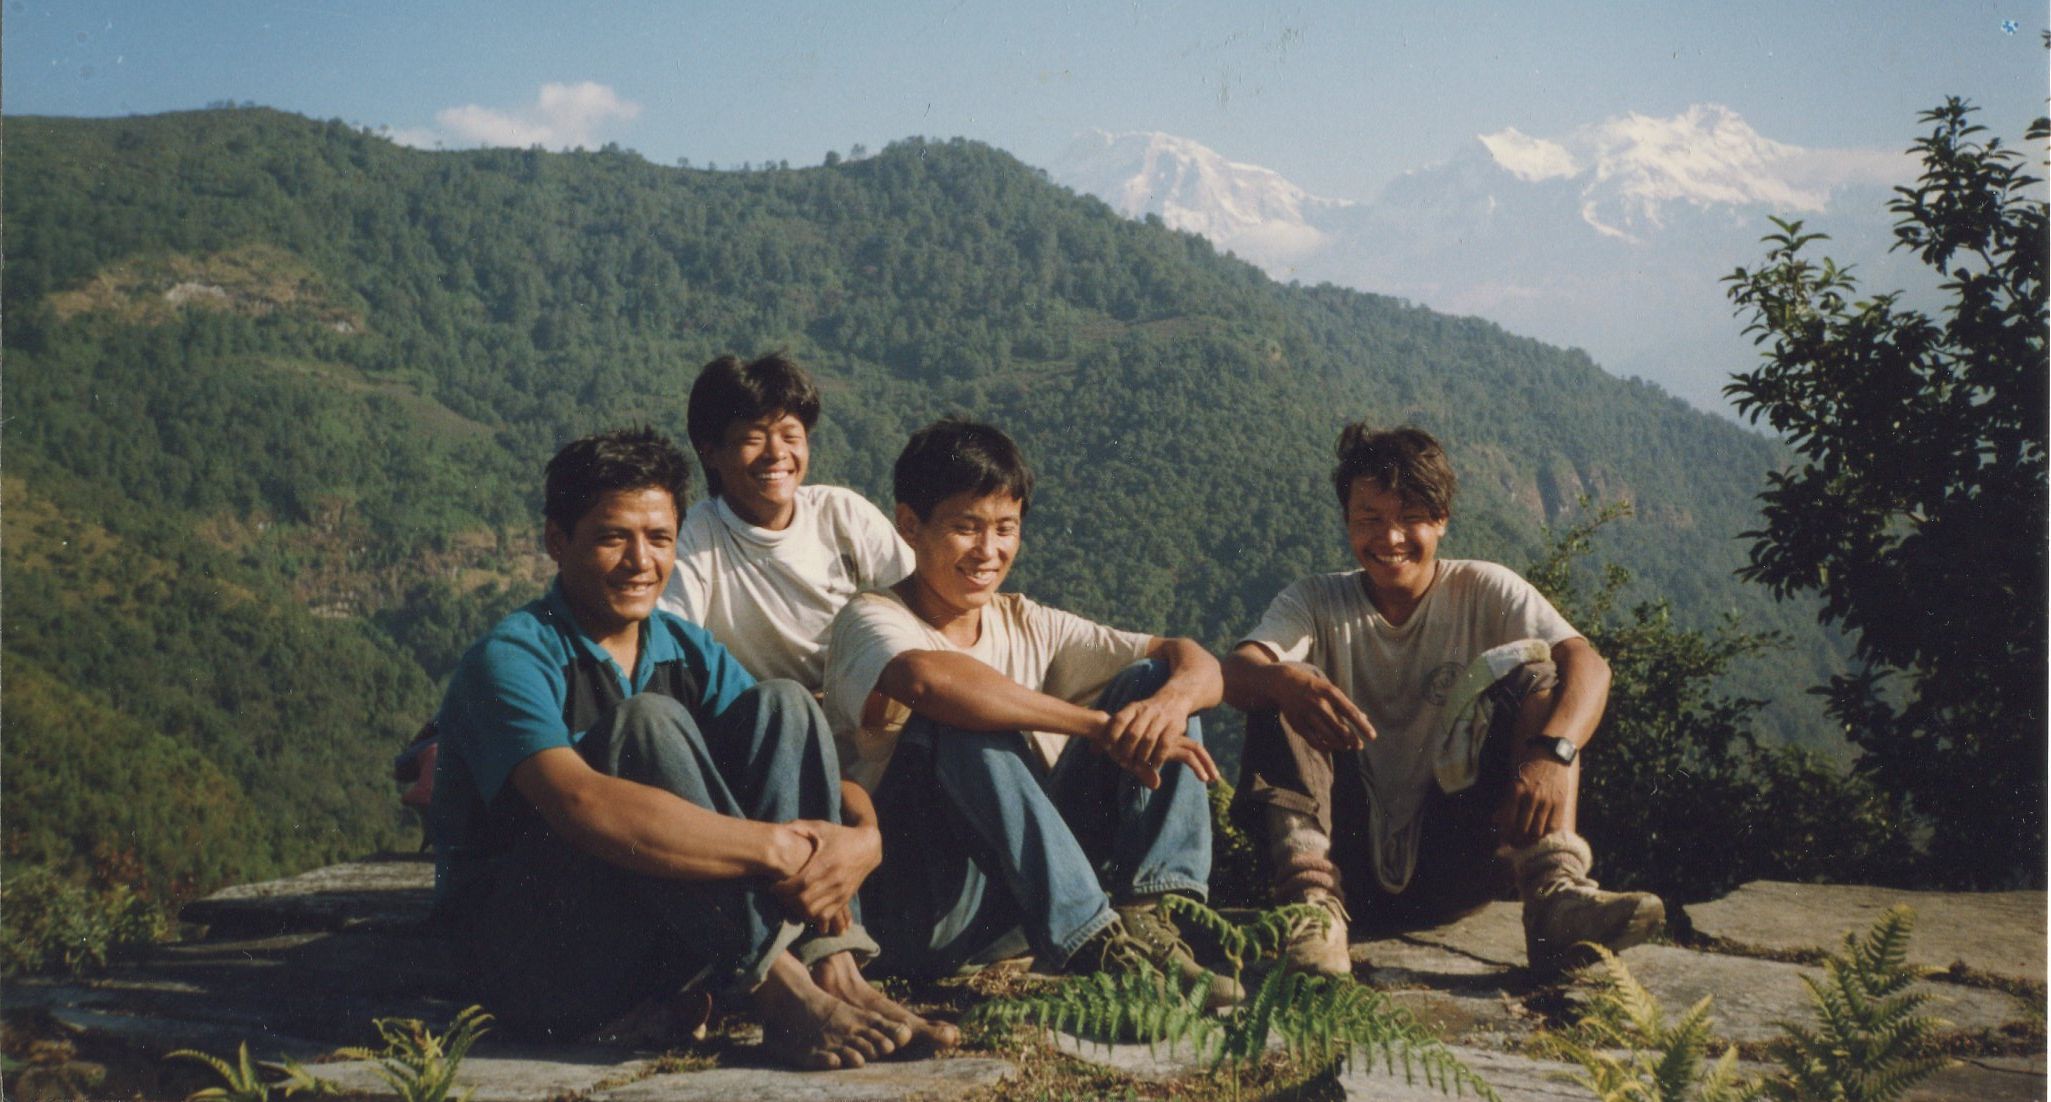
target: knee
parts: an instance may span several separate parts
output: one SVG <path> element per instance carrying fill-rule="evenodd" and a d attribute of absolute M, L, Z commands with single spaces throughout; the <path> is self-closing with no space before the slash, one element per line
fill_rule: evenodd
<path fill-rule="evenodd" d="M 626 700 L 618 706 L 617 713 L 619 720 L 630 728 L 657 728 L 675 723 L 680 718 L 689 720 L 689 712 L 681 702 L 671 697 L 655 693 L 642 693 Z"/>
<path fill-rule="evenodd" d="M 1166 684 L 1171 674 L 1169 664 L 1162 659 L 1146 658 L 1127 666 L 1112 678 L 1102 694 L 1103 706 L 1108 709 L 1151 697 Z"/>
<path fill-rule="evenodd" d="M 992 791 L 1007 785 L 1038 786 L 1024 755 L 1028 752 L 1025 738 L 1017 732 L 979 732 L 933 725 L 928 730 L 934 772 L 942 790 L 960 799 L 977 800 L 976 793 Z"/>
<path fill-rule="evenodd" d="M 686 740 L 697 727 L 696 721 L 684 704 L 676 699 L 656 693 L 642 693 L 620 703 L 615 709 L 610 723 L 601 723 L 587 738 L 605 731 L 616 752 L 629 752 L 629 747 L 669 746 L 679 739 Z M 587 752 L 598 750 L 605 743 L 593 740 L 586 748 Z"/>
<path fill-rule="evenodd" d="M 758 702 L 758 706 L 781 712 L 800 712 L 818 707 L 814 695 L 796 681 L 789 679 L 772 679 L 759 682 L 744 693 Z"/>

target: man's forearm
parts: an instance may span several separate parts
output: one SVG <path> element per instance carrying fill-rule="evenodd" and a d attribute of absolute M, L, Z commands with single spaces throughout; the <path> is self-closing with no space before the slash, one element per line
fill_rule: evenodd
<path fill-rule="evenodd" d="M 1170 670 L 1170 676 L 1155 696 L 1173 700 L 1192 713 L 1217 705 L 1223 696 L 1223 681 L 1219 661 L 1199 644 L 1187 638 L 1157 638 L 1149 656 L 1166 661 Z"/>
<path fill-rule="evenodd" d="M 1553 647 L 1554 661 L 1559 677 L 1553 709 L 1542 729 L 1545 736 L 1568 739 L 1578 747 L 1586 746 L 1592 738 L 1606 708 L 1611 676 L 1607 661 L 1584 639 L 1574 638 Z"/>
<path fill-rule="evenodd" d="M 1243 712 L 1250 712 L 1276 708 L 1281 703 L 1274 684 L 1284 668 L 1262 648 L 1252 644 L 1242 644 L 1221 661 L 1222 696 L 1226 703 Z"/>
<path fill-rule="evenodd" d="M 714 880 L 758 876 L 780 879 L 797 871 L 810 856 L 814 844 L 809 834 L 793 824 L 771 824 L 723 815 L 657 788 L 595 772 L 570 750 L 563 748 L 540 753 L 517 766 L 512 782 L 532 802 L 551 828 L 579 850 L 631 872 L 669 879 Z"/>
<path fill-rule="evenodd" d="M 1106 715 L 1021 686 L 993 668 L 967 655 L 937 651 L 918 651 L 901 654 L 886 667 L 876 689 L 906 706 L 918 715 L 944 725 L 975 731 L 1027 730 L 1086 737 L 1100 732 Z"/>

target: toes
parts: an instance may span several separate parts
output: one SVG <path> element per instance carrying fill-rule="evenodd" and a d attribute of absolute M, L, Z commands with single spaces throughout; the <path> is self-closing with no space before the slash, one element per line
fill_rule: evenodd
<path fill-rule="evenodd" d="M 863 1030 L 856 1035 L 873 1050 L 873 1055 L 879 1057 L 891 1054 L 903 1043 L 885 1023 L 879 1023 Z"/>

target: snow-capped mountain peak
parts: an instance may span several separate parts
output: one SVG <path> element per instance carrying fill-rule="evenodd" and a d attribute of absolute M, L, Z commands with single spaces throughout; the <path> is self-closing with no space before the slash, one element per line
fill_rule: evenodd
<path fill-rule="evenodd" d="M 1096 195 L 1130 218 L 1156 213 L 1171 228 L 1196 233 L 1228 249 L 1237 248 L 1265 263 L 1320 247 L 1326 236 L 1310 223 L 1317 214 L 1350 206 L 1350 202 L 1317 197 L 1265 167 L 1231 161 L 1195 141 L 1158 132 L 1112 132 L 1093 130 L 1079 134 L 1057 166 L 1055 178 L 1081 192 Z"/>
<path fill-rule="evenodd" d="M 1559 140 L 1532 138 L 1512 128 L 1477 137 L 1497 166 L 1526 183 L 1573 178 L 1581 184 L 1583 220 L 1605 235 L 1633 241 L 1663 226 L 1673 203 L 1699 207 L 1763 205 L 1782 211 L 1805 213 L 1823 210 L 1829 203 L 1832 186 L 1885 166 L 1868 155 L 1810 151 L 1763 137 L 1732 110 L 1717 104 L 1697 104 L 1674 116 L 1662 118 L 1633 113 L 1581 127 Z"/>

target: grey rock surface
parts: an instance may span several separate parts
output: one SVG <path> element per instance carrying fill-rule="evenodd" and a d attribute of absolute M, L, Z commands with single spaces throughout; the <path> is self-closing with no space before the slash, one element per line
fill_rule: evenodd
<path fill-rule="evenodd" d="M 1684 908 L 1697 934 L 1738 948 L 1774 952 L 1836 951 L 1847 932 L 1865 933 L 1886 909 L 1901 903 L 1913 907 L 1916 916 L 1910 948 L 1910 961 L 1927 967 L 1950 968 L 1957 961 L 1978 972 L 2040 983 L 2046 979 L 2046 892 L 1963 893 L 1898 890 L 1849 885 L 1814 885 L 1760 881 L 1746 884 L 1724 898 Z"/>
<path fill-rule="evenodd" d="M 905 1102 L 919 1098 L 950 1098 L 1002 1082 L 1016 1071 L 1008 1061 L 980 1056 L 875 1063 L 859 1069 L 824 1072 L 796 1072 L 747 1068 L 725 1068 L 656 1076 L 625 1086 L 593 1093 L 590 1102 L 731 1102 L 748 1098 L 781 1102 Z"/>
<path fill-rule="evenodd" d="M 1441 948 L 1486 965 L 1505 968 L 1522 968 L 1526 964 L 1521 905 L 1513 902 L 1496 902 L 1445 926 L 1405 933 L 1402 939 L 1425 945 Z"/>
<path fill-rule="evenodd" d="M 1713 1035 L 1734 1042 L 1766 1041 L 1777 1034 L 1779 1022 L 1805 1022 L 1811 1019 L 1809 992 L 1801 977 L 1823 978 L 1823 969 L 1765 960 L 1693 951 L 1666 946 L 1639 946 L 1620 955 L 1632 974 L 1672 1014 L 1682 1013 L 1705 995 L 1712 996 Z M 1929 980 L 1918 987 L 1934 997 L 1927 1011 L 1950 1022 L 1957 1031 L 1995 1030 L 2005 1023 L 2024 1019 L 2029 1013 L 2021 1001 L 2002 991 Z"/>
<path fill-rule="evenodd" d="M 1462 1046 L 1449 1046 L 1456 1057 L 1493 1087 L 1506 1102 L 1586 1102 L 1591 1094 L 1572 1079 L 1578 1068 L 1571 1064 L 1535 1060 L 1509 1053 Z M 1346 1098 L 1360 1102 L 1439 1102 L 1456 1096 L 1429 1083 L 1418 1069 L 1407 1076 L 1400 1064 L 1393 1068 L 1380 1063 L 1370 1066 L 1364 1063 L 1348 1068 L 1339 1079 Z"/>
<path fill-rule="evenodd" d="M 458 1091 L 473 1090 L 472 1102 L 517 1102 L 590 1095 L 603 1084 L 635 1082 L 646 1077 L 649 1059 L 624 1059 L 618 1050 L 595 1049 L 528 1053 L 518 1057 L 491 1055 L 478 1051 L 464 1060 L 457 1076 Z M 397 1099 L 399 1094 L 381 1077 L 375 1064 L 367 1061 L 349 1061 L 311 1066 L 312 1073 L 354 1097 L 366 1099 Z"/>
<path fill-rule="evenodd" d="M 164 1053 L 184 1046 L 230 1056 L 246 1040 L 254 1058 L 318 1061 L 344 1046 L 373 1044 L 372 1018 L 420 1018 L 438 1030 L 468 1001 L 446 940 L 428 920 L 432 863 L 412 856 L 358 862 L 220 893 L 187 909 L 205 932 L 90 980 L 15 979 L 0 994 L 10 1028 L 32 1027 L 120 1049 L 142 1066 L 161 1067 Z M 1748 885 L 1742 908 L 1691 907 L 1723 952 L 1644 945 L 1623 955 L 1636 976 L 1675 1013 L 1709 993 L 1722 1039 L 1755 1042 L 1775 1035 L 1775 1022 L 1808 1017 L 1803 976 L 1819 969 L 1735 953 L 1744 946 L 1776 953 L 1835 947 L 1842 929 L 1865 929 L 1882 908 L 1907 894 L 1919 908 L 1918 959 L 2010 976 L 2043 959 L 2042 892 L 1964 897 L 1789 885 Z M 487 1035 L 464 1064 L 462 1078 L 482 1102 L 746 1099 L 909 1100 L 1007 1091 L 1014 1064 L 986 1053 L 882 1062 L 855 1071 L 802 1073 L 756 1065 L 751 1027 L 731 1029 L 695 1058 L 722 1065 L 690 1072 L 624 1046 L 546 1049 Z M 1498 903 L 1448 926 L 1355 943 L 1355 975 L 1434 1030 L 1507 1100 L 1585 1099 L 1569 1067 L 1520 1055 L 1532 1034 L 1574 1001 L 1575 991 L 1525 971 L 1519 908 Z M 1977 1057 L 1939 1074 L 1910 1097 L 1925 1102 L 1993 1102 L 2046 1097 L 2045 1057 Z M 2016 1023 L 2041 1030 L 2044 1009 L 2006 992 L 1938 977 L 1926 986 L 1940 996 L 1933 1013 L 2005 1041 L 1976 1051 L 2012 1051 Z M 1177 1083 L 1208 1066 L 1193 1053 L 1131 1045 L 1104 1047 L 1063 1037 L 1056 1046 L 1077 1058 L 1177 1092 Z M 1350 1099 L 1441 1098 L 1437 1089 L 1377 1066 L 1345 1068 L 1338 1082 Z M 314 1063 L 316 1073 L 368 1098 L 394 1095 L 364 1062 Z"/>
<path fill-rule="evenodd" d="M 391 856 L 330 866 L 274 881 L 230 887 L 187 905 L 181 913 L 183 921 L 208 926 L 212 934 L 266 935 L 298 930 L 332 930 L 362 926 L 385 928 L 416 925 L 427 918 L 432 902 L 434 863 L 430 856 Z"/>

